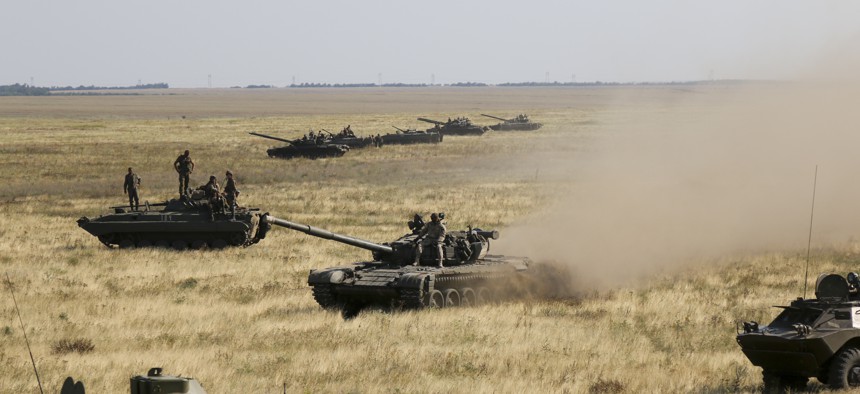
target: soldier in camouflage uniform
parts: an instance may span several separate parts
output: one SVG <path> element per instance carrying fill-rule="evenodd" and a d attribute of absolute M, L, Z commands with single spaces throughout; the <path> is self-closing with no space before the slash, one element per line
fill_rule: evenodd
<path fill-rule="evenodd" d="M 190 150 L 185 150 L 183 154 L 178 157 L 173 164 L 175 169 L 179 175 L 179 188 L 180 196 L 185 196 L 189 187 L 190 179 L 190 175 L 193 171 L 194 167 L 194 163 L 190 156 Z"/>
<path fill-rule="evenodd" d="M 225 182 L 225 186 L 223 191 L 227 203 L 230 209 L 231 213 L 235 213 L 235 208 L 237 205 L 237 198 L 240 193 L 236 187 L 232 172 L 228 170 L 226 173 L 227 178 Z"/>
<path fill-rule="evenodd" d="M 130 208 L 135 211 L 138 209 L 139 203 L 138 189 L 142 180 L 134 173 L 132 168 L 128 167 L 128 172 L 125 177 L 124 186 L 124 194 L 128 194 Z"/>
<path fill-rule="evenodd" d="M 422 252 L 424 247 L 433 247 L 437 252 L 437 266 L 442 269 L 444 256 L 442 247 L 446 233 L 446 227 L 441 221 L 437 213 L 432 213 L 430 222 L 425 224 L 418 235 L 415 261 L 413 265 L 419 265 Z"/>

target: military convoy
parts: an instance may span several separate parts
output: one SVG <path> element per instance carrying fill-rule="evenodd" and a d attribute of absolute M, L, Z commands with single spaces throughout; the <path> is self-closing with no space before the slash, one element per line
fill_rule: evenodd
<path fill-rule="evenodd" d="M 815 299 L 798 298 L 786 306 L 779 306 L 782 310 L 770 324 L 764 326 L 754 321 L 744 322 L 736 339 L 743 352 L 753 364 L 763 369 L 763 380 L 765 392 L 782 392 L 787 389 L 797 390 L 804 388 L 811 377 L 835 389 L 860 387 L 860 297 L 857 292 L 860 285 L 857 274 L 851 273 L 848 278 L 835 274 L 823 274 L 816 280 Z"/>
<path fill-rule="evenodd" d="M 261 214 L 257 208 L 238 207 L 232 212 L 212 208 L 199 191 L 188 196 L 172 199 L 163 203 L 144 204 L 143 210 L 132 210 L 127 206 L 112 206 L 113 213 L 92 218 L 84 217 L 78 219 L 77 224 L 107 246 L 125 248 L 158 246 L 163 247 L 170 247 L 181 250 L 187 248 L 198 249 L 206 247 L 217 249 L 233 246 L 247 246 L 255 244 L 265 237 L 268 227 L 261 224 Z"/>
<path fill-rule="evenodd" d="M 491 129 L 484 127 L 473 124 L 470 119 L 463 117 L 458 117 L 454 119 L 449 118 L 447 122 L 442 122 L 430 119 L 419 117 L 417 120 L 434 124 L 434 128 L 427 129 L 427 132 L 437 132 L 443 135 L 482 135 Z"/>
<path fill-rule="evenodd" d="M 506 119 L 486 114 L 480 114 L 483 116 L 495 119 L 502 122 L 488 127 L 495 131 L 511 131 L 515 130 L 524 131 L 529 131 L 536 130 L 542 127 L 542 123 L 533 122 L 529 119 L 528 115 L 522 114 L 510 119 Z"/>
<path fill-rule="evenodd" d="M 315 140 L 307 139 L 300 139 L 290 140 L 254 132 L 250 132 L 249 134 L 278 141 L 285 142 L 290 145 L 282 147 L 276 147 L 268 149 L 267 153 L 269 157 L 288 159 L 299 157 L 303 157 L 313 159 L 327 157 L 338 157 L 342 156 L 350 150 L 350 147 L 346 145 L 323 142 L 322 143 Z"/>
<path fill-rule="evenodd" d="M 267 223 L 299 231 L 309 235 L 372 251 L 372 260 L 341 266 L 312 270 L 307 278 L 315 299 L 322 308 L 340 310 L 347 319 L 365 308 L 375 306 L 390 310 L 403 309 L 442 308 L 479 305 L 490 301 L 523 295 L 528 283 L 532 278 L 527 275 L 531 262 L 528 258 L 488 254 L 491 240 L 498 239 L 498 232 L 470 228 L 464 231 L 448 231 L 443 246 L 443 268 L 436 267 L 437 257 L 435 248 L 424 248 L 419 258 L 420 264 L 415 264 L 420 225 L 412 225 L 413 231 L 391 242 L 376 243 L 265 215 L 263 220 Z"/>

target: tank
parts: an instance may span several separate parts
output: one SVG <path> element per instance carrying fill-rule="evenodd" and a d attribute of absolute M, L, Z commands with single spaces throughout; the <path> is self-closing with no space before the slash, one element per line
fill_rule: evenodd
<path fill-rule="evenodd" d="M 489 126 L 489 128 L 495 131 L 529 131 L 536 130 L 542 127 L 542 123 L 533 122 L 529 119 L 528 115 L 522 114 L 510 119 L 506 119 L 486 114 L 480 114 L 483 116 L 502 121 L 502 122 L 495 125 Z"/>
<path fill-rule="evenodd" d="M 402 129 L 395 126 L 391 126 L 397 130 L 397 134 L 386 134 L 381 137 L 381 144 L 407 144 L 430 143 L 438 143 L 442 141 L 443 137 L 441 133 L 434 129 L 431 129 L 427 131 L 420 131 L 413 129 Z"/>
<path fill-rule="evenodd" d="M 313 159 L 327 157 L 339 157 L 344 155 L 350 148 L 346 145 L 328 143 L 323 140 L 300 139 L 290 140 L 258 133 L 250 132 L 249 134 L 265 138 L 288 143 L 288 146 L 271 148 L 267 150 L 268 156 L 273 157 L 287 159 L 301 157 Z"/>
<path fill-rule="evenodd" d="M 482 135 L 490 129 L 488 127 L 484 127 L 473 124 L 467 117 L 459 117 L 454 119 L 450 119 L 446 122 L 442 122 L 425 118 L 417 118 L 418 120 L 435 124 L 434 128 L 427 129 L 427 132 L 437 132 L 444 135 Z"/>
<path fill-rule="evenodd" d="M 366 307 L 374 306 L 389 310 L 456 307 L 476 305 L 491 301 L 526 295 L 533 279 L 527 274 L 532 260 L 527 258 L 488 254 L 491 240 L 498 239 L 499 232 L 470 228 L 464 231 L 448 231 L 443 246 L 443 268 L 437 268 L 436 248 L 423 248 L 419 266 L 414 264 L 420 223 L 410 222 L 413 231 L 391 242 L 376 243 L 265 215 L 266 223 L 299 231 L 309 235 L 342 243 L 371 251 L 373 259 L 348 265 L 311 270 L 307 280 L 315 299 L 322 308 L 341 310 L 345 318 L 350 318 Z"/>
<path fill-rule="evenodd" d="M 127 206 L 112 206 L 113 213 L 92 218 L 82 216 L 77 222 L 82 229 L 95 236 L 106 246 L 125 248 L 158 246 L 179 249 L 193 248 L 198 249 L 206 247 L 219 249 L 231 246 L 249 246 L 257 243 L 264 238 L 269 227 L 261 220 L 262 215 L 257 208 L 238 207 L 233 212 L 210 209 L 209 202 L 203 199 L 202 191 L 195 191 L 191 197 L 183 197 L 156 204 L 145 203 L 142 210 L 132 210 Z"/>
<path fill-rule="evenodd" d="M 324 137 L 323 142 L 327 144 L 345 145 L 351 148 L 361 148 L 371 146 L 380 146 L 376 138 L 377 137 L 360 137 L 355 135 L 349 126 L 336 134 L 330 132 L 324 129 L 320 130 L 328 135 Z"/>
<path fill-rule="evenodd" d="M 206 392 L 196 379 L 188 377 L 165 375 L 162 372 L 162 368 L 151 368 L 148 372 L 146 376 L 135 376 L 130 379 L 130 394 L 206 394 Z"/>
<path fill-rule="evenodd" d="M 787 389 L 798 390 L 804 388 L 811 377 L 835 389 L 860 387 L 860 298 L 857 291 L 860 284 L 854 273 L 851 283 L 843 276 L 836 274 L 823 274 L 816 280 L 815 299 L 798 298 L 786 306 L 777 306 L 781 311 L 771 323 L 765 326 L 754 321 L 744 322 L 738 328 L 737 342 L 752 364 L 762 368 L 765 392 L 782 392 Z"/>

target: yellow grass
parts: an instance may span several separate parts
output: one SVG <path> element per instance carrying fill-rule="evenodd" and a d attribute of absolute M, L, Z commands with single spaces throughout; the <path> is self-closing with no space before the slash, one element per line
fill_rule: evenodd
<path fill-rule="evenodd" d="M 259 207 L 283 217 L 372 240 L 392 240 L 406 231 L 405 223 L 414 212 L 446 211 L 451 227 L 502 228 L 547 207 L 555 197 L 577 187 L 540 164 L 542 151 L 573 155 L 590 149 L 589 140 L 604 129 L 595 115 L 619 121 L 683 96 L 686 92 L 661 88 L 614 91 L 595 89 L 480 90 L 343 90 L 248 92 L 181 91 L 176 96 L 1 98 L 0 107 L 0 268 L 12 277 L 42 379 L 52 393 L 68 375 L 84 381 L 91 392 L 126 392 L 129 377 L 155 366 L 198 378 L 211 393 L 274 393 L 286 383 L 289 392 L 579 392 L 620 389 L 625 392 L 708 392 L 755 391 L 760 383 L 759 370 L 748 363 L 734 342 L 736 320 L 768 320 L 775 312 L 769 308 L 798 295 L 802 258 L 793 254 L 768 254 L 715 262 L 709 268 L 652 278 L 645 285 L 586 294 L 577 299 L 524 301 L 469 309 L 435 310 L 390 314 L 370 310 L 349 321 L 316 306 L 305 283 L 308 270 L 370 258 L 367 252 L 277 228 L 255 247 L 221 251 L 109 250 L 76 226 L 76 218 L 103 213 L 108 205 L 123 203 L 121 181 L 127 166 L 134 166 L 143 180 L 142 198 L 154 202 L 173 196 L 177 178 L 169 165 L 187 147 L 198 165 L 193 182 L 229 168 L 238 175 L 242 205 Z M 389 125 L 418 126 L 415 115 L 442 118 L 466 114 L 479 122 L 478 113 L 514 114 L 524 110 L 547 125 L 537 133 L 496 133 L 482 137 L 447 137 L 441 145 L 393 146 L 351 152 L 341 159 L 282 161 L 264 156 L 271 142 L 246 135 L 249 130 L 294 138 L 311 127 L 335 129 L 350 124 L 357 133 L 388 133 Z M 35 381 L 11 301 L 6 295 L 0 305 L 0 392 L 33 392 Z M 848 271 L 853 251 L 821 252 L 820 270 Z M 60 340 L 91 340 L 92 352 L 55 354 L 50 349 Z M 638 97 L 638 105 L 608 106 L 619 95 Z"/>

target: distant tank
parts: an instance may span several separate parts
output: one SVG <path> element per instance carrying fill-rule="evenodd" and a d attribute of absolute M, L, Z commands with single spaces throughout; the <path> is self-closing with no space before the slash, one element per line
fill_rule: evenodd
<path fill-rule="evenodd" d="M 427 129 L 427 132 L 437 132 L 443 135 L 482 135 L 490 129 L 488 127 L 484 127 L 473 124 L 467 117 L 459 117 L 454 119 L 450 119 L 446 122 L 442 122 L 425 118 L 417 118 L 417 120 L 435 124 L 435 128 Z"/>
<path fill-rule="evenodd" d="M 502 123 L 490 126 L 488 127 L 495 131 L 511 131 L 515 130 L 528 131 L 536 130 L 542 127 L 542 123 L 533 122 L 529 119 L 528 115 L 522 114 L 510 119 L 506 119 L 494 116 L 492 115 L 482 114 L 480 115 L 502 121 Z"/>
<path fill-rule="evenodd" d="M 849 273 L 848 278 L 835 274 L 822 274 L 816 281 L 815 299 L 798 298 L 786 306 L 779 306 L 782 310 L 771 323 L 765 326 L 753 321 L 743 323 L 742 331 L 737 335 L 736 339 L 742 350 L 753 365 L 761 367 L 765 392 L 784 392 L 786 388 L 795 392 L 803 389 L 810 378 L 815 378 L 834 389 L 853 388 L 860 387 L 860 295 L 858 291 L 860 280 L 856 273 Z"/>
<path fill-rule="evenodd" d="M 192 248 L 197 249 L 206 247 L 215 248 L 223 248 L 229 246 L 249 246 L 264 239 L 269 227 L 261 219 L 262 215 L 257 208 L 238 207 L 234 212 L 210 212 L 209 202 L 202 198 L 202 191 L 195 191 L 191 197 L 184 197 L 154 204 L 145 203 L 142 210 L 133 211 L 127 206 L 112 207 L 113 213 L 92 218 L 82 217 L 77 222 L 80 227 L 96 237 L 106 246 L 123 248 L 156 246 L 180 249 Z"/>
<path fill-rule="evenodd" d="M 381 137 L 381 144 L 406 144 L 429 143 L 438 143 L 442 141 L 443 135 L 433 128 L 427 131 L 420 131 L 413 129 L 401 129 L 395 126 L 393 126 L 398 132 L 395 134 L 386 134 Z"/>
<path fill-rule="evenodd" d="M 329 134 L 322 141 L 326 144 L 345 145 L 351 148 L 361 148 L 371 146 L 378 146 L 378 143 L 375 137 L 359 137 L 354 134 L 349 126 L 338 133 L 332 133 L 322 128 L 321 131 Z"/>
<path fill-rule="evenodd" d="M 531 279 L 527 272 L 531 263 L 529 258 L 488 254 L 491 239 L 498 239 L 498 232 L 470 228 L 465 231 L 449 231 L 445 238 L 443 249 L 444 268 L 433 267 L 437 261 L 435 248 L 423 248 L 419 266 L 414 266 L 419 225 L 409 222 L 414 231 L 388 243 L 376 243 L 281 219 L 266 215 L 264 219 L 267 223 L 292 229 L 314 236 L 339 242 L 371 251 L 373 260 L 337 267 L 311 270 L 308 279 L 315 299 L 322 308 L 341 310 L 345 317 L 352 317 L 365 307 L 376 306 L 389 309 L 441 308 L 476 305 L 491 301 L 524 295 L 531 288 L 528 284 Z"/>
<path fill-rule="evenodd" d="M 257 133 L 251 132 L 248 134 L 288 143 L 288 146 L 271 148 L 266 151 L 270 157 L 289 159 L 297 157 L 303 157 L 313 159 L 327 157 L 340 157 L 350 150 L 349 146 L 345 145 L 322 142 L 318 142 L 317 140 L 301 139 L 290 140 Z"/>

